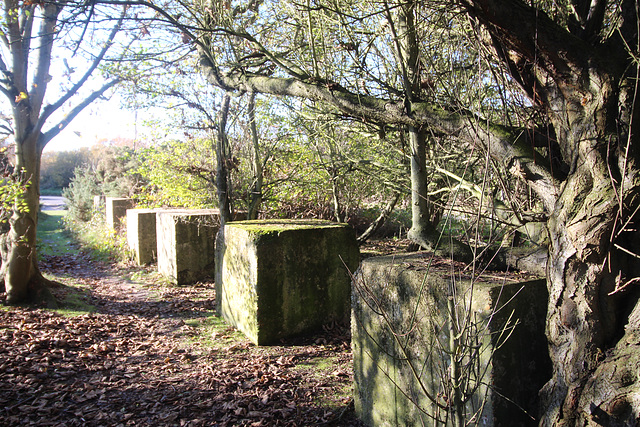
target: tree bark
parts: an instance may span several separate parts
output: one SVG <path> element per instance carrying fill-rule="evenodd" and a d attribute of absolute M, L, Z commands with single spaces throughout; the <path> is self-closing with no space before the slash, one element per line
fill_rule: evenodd
<path fill-rule="evenodd" d="M 255 110 L 255 93 L 249 93 L 249 103 L 248 110 L 249 122 L 252 140 L 252 151 L 253 181 L 250 187 L 250 197 L 247 215 L 248 220 L 258 219 L 259 208 L 262 202 L 263 173 L 262 166 L 262 159 L 260 153 L 259 140 L 256 121 Z"/>
<path fill-rule="evenodd" d="M 29 285 L 36 276 L 35 272 L 36 258 L 36 229 L 39 204 L 38 155 L 35 150 L 37 146 L 37 134 L 30 134 L 25 141 L 16 141 L 16 173 L 27 176 L 23 177 L 29 182 L 25 193 L 16 201 L 10 221 L 10 230 L 8 236 L 8 246 L 7 259 L 2 261 L 6 264 L 5 277 L 5 286 L 7 294 L 7 303 L 12 304 L 27 300 L 29 295 Z"/>
<path fill-rule="evenodd" d="M 43 277 L 38 267 L 37 256 L 37 244 L 36 233 L 38 220 L 39 202 L 39 177 L 41 153 L 37 145 L 39 134 L 31 134 L 27 139 L 16 144 L 16 173 L 23 175 L 19 178 L 29 182 L 27 189 L 17 200 L 11 217 L 9 221 L 10 228 L 6 238 L 6 251 L 3 251 L 2 266 L 3 276 L 8 305 L 25 302 L 42 303 L 53 309 L 58 305 L 48 288 L 55 283 Z"/>
<path fill-rule="evenodd" d="M 610 240 L 615 228 L 617 206 L 614 189 L 604 167 L 607 161 L 594 151 L 590 151 L 591 162 L 586 162 L 573 173 L 561 192 L 556 209 L 548 222 L 550 241 L 547 276 L 549 292 L 547 327 L 551 358 L 554 364 L 554 376 L 542 392 L 545 399 L 545 425 L 573 425 L 580 411 L 577 405 L 586 379 L 602 359 L 609 343 L 614 337 L 617 321 L 615 298 L 608 295 L 615 287 L 616 266 L 612 265 L 609 258 L 614 253 L 609 253 Z"/>
<path fill-rule="evenodd" d="M 229 160 L 230 160 L 228 143 L 226 131 L 226 127 L 231 97 L 227 92 L 224 96 L 219 115 L 216 144 L 216 154 L 217 164 L 216 185 L 219 205 L 220 217 L 222 227 L 227 222 L 232 221 L 231 212 L 230 185 L 229 180 Z"/>

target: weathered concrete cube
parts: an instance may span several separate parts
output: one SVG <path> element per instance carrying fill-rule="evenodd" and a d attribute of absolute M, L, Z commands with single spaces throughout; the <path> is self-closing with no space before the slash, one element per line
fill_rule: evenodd
<path fill-rule="evenodd" d="M 106 205 L 106 220 L 107 226 L 113 229 L 119 229 L 121 225 L 123 220 L 126 216 L 126 210 L 134 207 L 134 203 L 133 199 L 127 198 L 106 197 L 105 203 Z"/>
<path fill-rule="evenodd" d="M 355 271 L 359 262 L 359 252 L 354 230 L 347 225 L 315 220 L 259 220 L 228 223 L 218 235 L 216 254 L 216 280 L 217 310 L 230 324 L 238 328 L 253 342 L 258 345 L 273 344 L 294 336 L 316 331 L 330 321 L 348 321 L 350 309 L 350 271 Z"/>
<path fill-rule="evenodd" d="M 185 210 L 178 209 L 174 210 L 162 210 L 156 213 L 157 259 L 158 271 L 173 282 L 180 285 L 192 283 L 215 274 L 214 251 L 215 238 L 220 225 L 219 213 L 218 209 Z"/>
<path fill-rule="evenodd" d="M 470 281 L 459 273 L 453 275 L 445 268 L 438 271 L 430 265 L 428 253 L 416 253 L 370 258 L 363 261 L 353 283 L 352 298 L 352 342 L 355 389 L 354 403 L 357 416 L 370 426 L 452 425 L 452 403 L 458 401 L 464 420 L 487 426 L 521 426 L 536 425 L 538 391 L 552 375 L 545 336 L 545 323 L 547 292 L 544 279 L 520 283 L 499 279 Z M 454 383 L 460 385 L 457 401 Z"/>
<path fill-rule="evenodd" d="M 126 216 L 127 222 L 127 238 L 128 246 L 133 254 L 134 260 L 138 265 L 143 265 L 148 264 L 157 259 L 156 218 L 158 209 L 129 209 Z"/>

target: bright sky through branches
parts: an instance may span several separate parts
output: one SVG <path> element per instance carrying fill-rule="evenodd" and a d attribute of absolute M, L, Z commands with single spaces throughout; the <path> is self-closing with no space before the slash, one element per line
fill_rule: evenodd
<path fill-rule="evenodd" d="M 136 112 L 121 110 L 119 101 L 115 97 L 108 101 L 100 101 L 89 107 L 74 119 L 59 135 L 47 144 L 44 151 L 69 151 L 91 146 L 100 140 L 109 140 L 119 137 L 130 139 L 142 138 L 146 133 L 143 128 L 143 118 L 146 114 L 142 111 L 138 113 L 136 121 Z"/>

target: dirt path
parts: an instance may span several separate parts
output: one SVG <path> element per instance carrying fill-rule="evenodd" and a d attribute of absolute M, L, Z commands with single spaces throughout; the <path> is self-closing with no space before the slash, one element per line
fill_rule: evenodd
<path fill-rule="evenodd" d="M 94 307 L 94 311 L 71 316 L 39 309 L 18 308 L 0 309 L 0 425 L 83 426 L 171 425 L 180 426 L 359 426 L 353 415 L 351 399 L 351 358 L 347 331 L 338 327 L 328 328 L 323 335 L 294 345 L 258 348 L 211 316 L 215 306 L 213 283 L 187 287 L 168 286 L 158 279 L 141 282 L 122 278 L 130 272 L 93 262 L 85 255 L 80 253 L 68 258 L 51 257 L 43 261 L 44 270 L 54 273 L 66 283 L 81 286 L 82 292 L 66 287 L 56 290 L 59 296 Z"/>

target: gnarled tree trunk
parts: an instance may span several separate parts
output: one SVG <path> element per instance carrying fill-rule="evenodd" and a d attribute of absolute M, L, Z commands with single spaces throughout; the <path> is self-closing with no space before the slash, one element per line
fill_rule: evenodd
<path fill-rule="evenodd" d="M 640 234 L 637 229 L 640 206 L 640 159 L 638 155 L 640 112 L 638 84 L 638 64 L 630 61 L 629 46 L 638 55 L 637 2 L 624 0 L 620 2 L 622 25 L 618 34 L 606 42 L 595 42 L 601 29 L 606 2 L 576 2 L 577 27 L 562 28 L 541 11 L 518 1 L 501 2 L 480 0 L 470 2 L 470 12 L 481 20 L 491 35 L 497 54 L 552 123 L 561 159 L 568 171 L 565 178 L 556 184 L 555 196 L 547 200 L 550 245 L 547 272 L 549 295 L 547 319 L 547 334 L 554 375 L 543 389 L 543 425 L 636 425 L 640 417 L 640 401 L 636 398 L 640 385 L 637 373 L 630 375 L 622 364 L 640 358 L 628 349 L 637 342 L 624 341 L 640 330 L 636 306 L 640 293 L 634 285 L 639 275 Z M 528 176 L 530 183 L 540 178 Z M 634 316 L 628 317 L 633 308 Z"/>
<path fill-rule="evenodd" d="M 618 120 L 629 105 L 618 103 L 620 93 L 612 75 L 586 69 L 589 83 L 572 92 L 564 91 L 565 95 L 552 118 L 567 159 L 571 159 L 573 169 L 562 187 L 554 210 L 548 222 L 550 240 L 548 270 L 549 302 L 547 328 L 551 357 L 554 362 L 554 376 L 544 389 L 547 425 L 576 425 L 592 418 L 599 410 L 609 414 L 610 422 L 635 424 L 640 413 L 640 402 L 629 402 L 626 397 L 613 393 L 607 400 L 586 402 L 583 395 L 585 385 L 603 362 L 618 358 L 617 350 L 610 348 L 620 338 L 630 307 L 625 307 L 625 302 L 637 300 L 638 291 L 624 286 L 632 284 L 640 271 L 636 257 L 640 252 L 640 235 L 636 229 L 638 215 L 640 183 L 637 154 L 630 144 L 638 145 L 637 134 L 619 131 L 634 128 Z M 627 323 L 627 328 L 638 329 L 640 324 Z M 624 414 L 612 406 L 624 406 Z"/>

